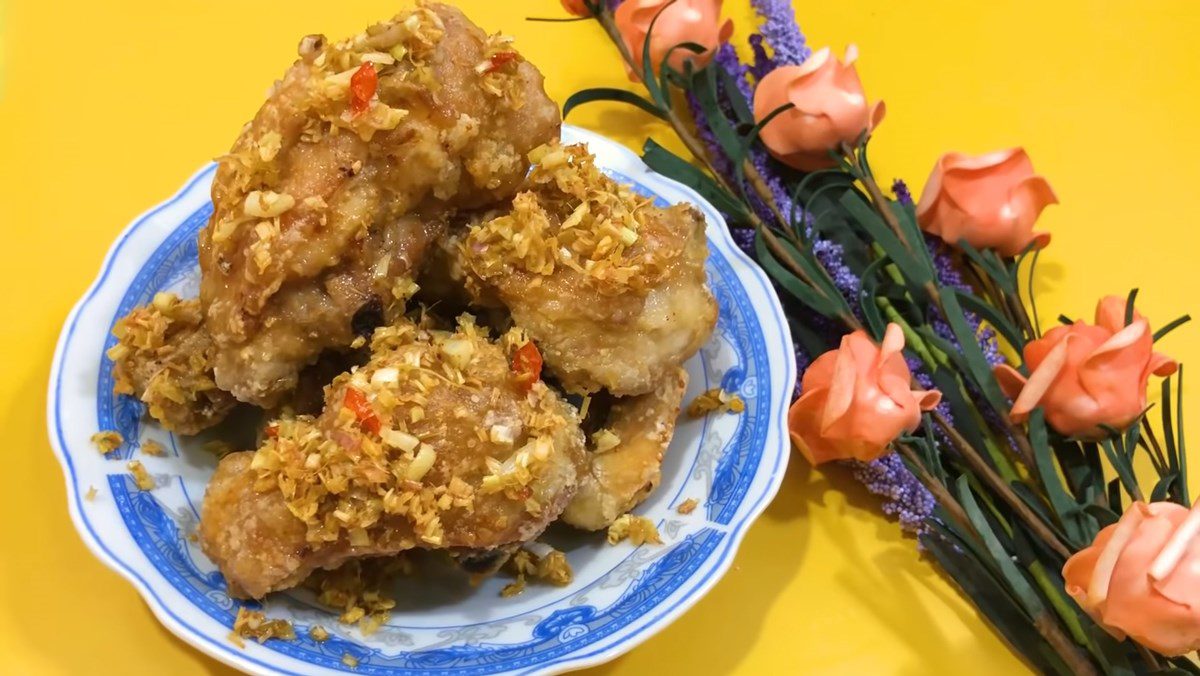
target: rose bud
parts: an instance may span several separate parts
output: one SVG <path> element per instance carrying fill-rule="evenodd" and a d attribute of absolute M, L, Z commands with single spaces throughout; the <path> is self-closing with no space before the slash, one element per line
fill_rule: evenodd
<path fill-rule="evenodd" d="M 1200 528 L 1200 512 L 1169 502 L 1139 503 L 1131 503 L 1117 523 L 1103 528 L 1091 544 L 1068 559 L 1062 571 L 1066 590 L 1099 625 L 1119 640 L 1129 637 L 1148 648 L 1168 656 L 1180 656 L 1200 648 L 1200 541 L 1196 536 Z"/>
<path fill-rule="evenodd" d="M 854 144 L 863 133 L 873 130 L 883 119 L 885 112 L 884 102 L 868 103 L 854 63 L 858 52 L 854 46 L 847 48 L 845 62 L 839 62 L 826 47 L 821 49 L 800 65 L 778 67 L 770 72 L 759 82 L 754 95 L 754 118 L 759 122 L 789 102 L 795 107 L 780 113 L 761 129 L 760 138 L 772 155 L 782 162 L 802 171 L 811 171 L 834 166 L 836 161 L 830 155 L 842 142 Z"/>
<path fill-rule="evenodd" d="M 625 0 L 614 12 L 615 24 L 633 58 L 634 65 L 625 64 L 631 80 L 639 80 L 641 76 L 645 41 L 653 23 L 653 34 L 650 40 L 650 58 L 653 70 L 657 75 L 665 58 L 672 69 L 682 72 L 686 61 L 698 70 L 710 61 L 716 49 L 729 40 L 734 27 L 730 20 L 720 21 L 721 0 L 639 0 Z M 685 48 L 671 49 L 688 42 L 702 45 L 707 50 L 699 54 Z"/>
<path fill-rule="evenodd" d="M 1015 256 L 1032 244 L 1039 249 L 1049 244 L 1050 234 L 1033 232 L 1034 225 L 1044 207 L 1059 202 L 1048 182 L 1042 177 L 1035 174 L 1031 161 L 1023 148 L 1014 148 L 974 157 L 959 153 L 948 153 L 939 159 L 926 184 L 917 207 L 918 220 L 923 230 L 938 236 L 953 246 L 963 239 L 976 249 L 994 248 L 1001 256 Z"/>
<path fill-rule="evenodd" d="M 1094 326 L 1081 321 L 1055 327 L 1024 347 L 1024 358 L 1031 375 L 1027 378 L 1007 363 L 995 367 L 994 372 L 1004 392 L 1015 400 L 1010 416 L 1014 422 L 1023 422 L 1034 408 L 1041 406 L 1050 425 L 1063 435 L 1094 439 L 1105 437 L 1105 426 L 1120 430 L 1137 420 L 1147 407 L 1147 386 L 1150 375 L 1166 376 L 1175 372 L 1177 365 L 1173 359 L 1153 351 L 1153 337 L 1147 319 L 1135 312 L 1129 326 L 1125 325 L 1125 298 L 1109 295 L 1098 303 Z"/>
<path fill-rule="evenodd" d="M 790 408 L 788 421 L 791 438 L 798 449 L 814 464 L 843 459 L 874 460 L 886 454 L 888 445 L 904 432 L 912 432 L 920 425 L 922 411 L 932 409 L 940 400 L 940 392 L 911 389 L 911 373 L 902 355 L 905 339 L 898 325 L 889 323 L 881 345 L 876 345 L 866 333 L 860 330 L 843 337 L 839 348 L 825 353 L 815 360 L 803 375 L 801 397 Z"/>

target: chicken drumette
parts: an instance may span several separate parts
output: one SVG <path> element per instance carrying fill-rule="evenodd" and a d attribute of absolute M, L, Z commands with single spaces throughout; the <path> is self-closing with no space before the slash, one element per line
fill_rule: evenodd
<path fill-rule="evenodd" d="M 461 249 L 468 285 L 479 303 L 501 302 L 511 312 L 514 323 L 528 331 L 544 354 L 546 364 L 568 392 L 587 393 L 605 389 L 617 397 L 649 393 L 707 340 L 716 323 L 717 305 L 708 287 L 704 265 L 708 253 L 702 216 L 689 204 L 660 208 L 601 173 L 584 147 L 549 145 L 530 154 L 536 165 L 507 215 L 472 226 Z"/>
<path fill-rule="evenodd" d="M 487 35 L 453 7 L 424 3 L 345 41 L 332 44 L 320 35 L 302 40 L 299 60 L 288 70 L 220 164 L 212 190 L 214 214 L 200 236 L 201 290 L 207 329 L 215 342 L 214 381 L 240 400 L 268 407 L 294 386 L 299 371 L 326 349 L 349 346 L 358 332 L 395 316 L 415 287 L 412 281 L 429 245 L 441 235 L 446 219 L 459 209 L 477 208 L 511 197 L 526 174 L 528 151 L 557 137 L 560 121 L 556 106 L 544 95 L 541 74 L 514 51 L 508 38 Z"/>
<path fill-rule="evenodd" d="M 431 330 L 406 321 L 376 331 L 368 364 L 338 377 L 328 389 L 322 415 L 279 420 L 268 427 L 263 445 L 256 451 L 230 454 L 221 460 L 206 493 L 199 531 L 201 546 L 227 579 L 232 594 L 256 598 L 297 584 L 315 570 L 334 568 L 353 558 L 388 555 L 413 548 L 433 548 L 480 553 L 533 539 L 562 512 L 574 494 L 584 446 L 575 410 L 529 371 L 509 365 L 531 363 L 513 356 L 533 349 L 520 332 L 509 332 L 496 345 L 466 315 L 455 332 Z"/>

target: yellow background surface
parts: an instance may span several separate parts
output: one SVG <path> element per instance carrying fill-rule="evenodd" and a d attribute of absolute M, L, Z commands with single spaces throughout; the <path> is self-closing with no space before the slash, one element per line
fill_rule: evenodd
<path fill-rule="evenodd" d="M 0 0 L 0 411 L 5 479 L 0 487 L 0 659 L 5 673 L 221 674 L 225 669 L 160 628 L 133 589 L 88 554 L 69 522 L 61 473 L 47 443 L 44 418 L 48 363 L 64 316 L 92 279 L 110 242 L 132 217 L 173 193 L 203 162 L 225 151 L 272 81 L 293 60 L 298 37 L 314 31 L 343 36 L 395 10 L 393 1 L 209 0 L 70 2 Z M 1044 323 L 1060 313 L 1090 317 L 1097 296 L 1140 286 L 1139 308 L 1161 324 L 1182 311 L 1200 312 L 1194 266 L 1200 247 L 1200 217 L 1193 198 L 1200 173 L 1197 162 L 1200 2 L 1060 1 L 992 2 L 858 0 L 796 3 L 811 45 L 860 45 L 860 69 L 870 97 L 886 99 L 889 114 L 874 140 L 873 163 L 881 177 L 902 176 L 917 190 L 938 154 L 948 150 L 978 152 L 1022 143 L 1062 199 L 1041 220 L 1055 240 L 1042 259 L 1038 301 Z M 749 534 L 728 576 L 687 615 L 637 650 L 596 672 L 613 673 L 1012 673 L 1023 668 L 1000 641 L 844 471 L 814 472 L 796 461 L 779 496 Z M 460 0 L 483 27 L 514 34 L 523 53 L 544 70 L 551 95 L 559 101 L 583 86 L 629 86 L 611 48 L 595 24 L 529 24 L 522 17 L 559 15 L 556 1 Z M 666 141 L 666 130 L 641 113 L 598 105 L 581 110 L 570 120 L 638 147 L 647 134 Z M 1200 364 L 1195 327 L 1185 327 L 1170 338 L 1164 349 L 1185 362 Z M 743 0 L 726 2 L 742 41 L 753 22 Z M 1192 387 L 1187 413 L 1194 430 L 1200 392 Z"/>

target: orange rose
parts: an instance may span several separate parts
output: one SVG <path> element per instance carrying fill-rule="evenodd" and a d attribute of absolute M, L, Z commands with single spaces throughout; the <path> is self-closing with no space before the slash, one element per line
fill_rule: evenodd
<path fill-rule="evenodd" d="M 760 132 L 760 138 L 771 153 L 782 162 L 802 171 L 810 171 L 834 166 L 835 162 L 829 153 L 843 142 L 854 144 L 862 133 L 873 129 L 884 119 L 885 107 L 882 101 L 869 105 L 854 64 L 857 54 L 856 48 L 852 45 L 847 49 L 844 63 L 832 57 L 829 48 L 821 49 L 800 65 L 778 67 L 770 72 L 759 82 L 754 95 L 754 117 L 760 122 L 774 111 L 789 103 L 795 106 L 772 119 Z"/>
<path fill-rule="evenodd" d="M 652 66 L 656 74 L 670 51 L 668 63 L 673 69 L 682 71 L 685 61 L 690 61 L 696 69 L 702 67 L 710 61 L 716 49 L 729 40 L 734 27 L 730 20 L 720 21 L 721 0 L 656 0 L 625 0 L 614 12 L 615 24 L 633 57 L 636 67 L 625 66 L 632 80 L 640 79 L 643 60 L 643 47 L 652 22 L 655 22 L 650 44 Z M 706 51 L 699 54 L 683 48 L 671 50 L 676 46 L 686 42 L 696 43 L 705 47 Z"/>
<path fill-rule="evenodd" d="M 1147 407 L 1146 389 L 1150 374 L 1165 376 L 1174 373 L 1178 365 L 1169 357 L 1153 352 L 1153 339 L 1148 320 L 1136 312 L 1130 325 L 1125 325 L 1125 298 L 1110 296 L 1099 301 L 1094 326 L 1079 320 L 1068 326 L 1057 326 L 1024 347 L 1025 362 L 1031 373 L 1028 379 L 1006 363 L 995 368 L 995 374 L 1002 388 L 1015 401 L 1010 415 L 1015 422 L 1022 422 L 1035 407 L 1043 407 L 1049 424 L 1064 435 L 1095 439 L 1105 436 L 1101 424 L 1121 430 L 1134 422 Z"/>
<path fill-rule="evenodd" d="M 1167 502 L 1133 502 L 1117 522 L 1102 529 L 1092 544 L 1069 558 L 1062 571 L 1067 591 L 1086 612 L 1109 633 L 1121 640 L 1128 635 L 1140 644 L 1168 656 L 1179 656 L 1200 648 L 1200 539 L 1195 538 L 1200 528 L 1200 512 Z"/>
<path fill-rule="evenodd" d="M 974 157 L 958 153 L 947 153 L 938 160 L 926 184 L 917 208 L 918 221 L 924 230 L 954 245 L 964 239 L 976 249 L 992 248 L 1004 256 L 1016 256 L 1032 242 L 1039 250 L 1050 242 L 1050 234 L 1033 232 L 1034 225 L 1044 207 L 1059 202 L 1048 182 L 1041 176 L 1035 175 L 1031 161 L 1023 148 L 1014 148 Z"/>
<path fill-rule="evenodd" d="M 788 422 L 792 441 L 811 463 L 818 464 L 831 460 L 854 459 L 869 461 L 884 455 L 889 444 L 903 432 L 911 432 L 920 425 L 921 411 L 933 408 L 940 400 L 940 391 L 911 390 L 911 373 L 901 354 L 905 341 L 899 325 L 889 323 L 882 345 L 877 345 L 861 330 L 843 337 L 839 348 L 825 353 L 813 362 L 803 376 L 801 397 L 790 407 Z"/>
<path fill-rule="evenodd" d="M 560 0 L 563 7 L 568 13 L 581 17 L 588 17 L 592 15 L 591 11 L 586 5 L 584 0 Z"/>

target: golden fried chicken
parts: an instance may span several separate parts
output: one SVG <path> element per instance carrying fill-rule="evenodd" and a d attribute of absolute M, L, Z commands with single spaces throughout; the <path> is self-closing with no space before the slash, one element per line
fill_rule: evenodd
<path fill-rule="evenodd" d="M 605 389 L 618 396 L 649 393 L 707 340 L 716 322 L 717 308 L 705 275 L 707 252 L 703 218 L 692 206 L 679 204 L 663 210 L 602 174 L 583 146 L 550 146 L 537 149 L 530 157 L 537 164 L 513 202 L 511 213 L 472 227 L 462 249 L 469 285 L 479 300 L 494 296 L 510 310 L 515 324 L 527 330 L 542 351 L 547 365 L 568 392 L 585 393 Z"/>
<path fill-rule="evenodd" d="M 216 343 L 215 382 L 239 399 L 269 408 L 295 384 L 298 372 L 327 348 L 343 348 L 356 337 L 355 315 L 366 307 L 359 329 L 398 313 L 415 288 L 413 280 L 428 245 L 439 237 L 449 214 L 511 198 L 528 170 L 527 152 L 557 137 L 560 121 L 557 108 L 544 94 L 541 75 L 513 49 L 507 37 L 487 35 L 452 6 L 422 3 L 347 40 L 332 44 L 322 36 L 309 36 L 300 43 L 300 59 L 287 71 L 221 162 L 212 189 L 214 214 L 200 236 L 201 290 L 209 330 Z"/>
<path fill-rule="evenodd" d="M 578 468 L 583 464 L 584 443 L 575 410 L 532 373 L 511 367 L 509 352 L 525 354 L 533 348 L 519 332 L 510 332 L 496 345 L 466 315 L 455 332 L 431 330 L 406 321 L 376 331 L 368 364 L 338 377 L 327 390 L 325 409 L 318 418 L 303 416 L 273 422 L 260 449 L 223 457 L 206 493 L 199 531 L 202 548 L 227 578 L 231 594 L 257 597 L 298 584 L 314 570 L 333 568 L 355 557 L 388 555 L 414 548 L 489 550 L 531 540 L 562 513 L 575 491 Z"/>
<path fill-rule="evenodd" d="M 661 467 L 664 454 L 672 438 L 687 383 L 687 372 L 682 369 L 677 369 L 660 382 L 654 391 L 640 396 L 616 399 L 607 413 L 604 426 L 590 436 L 586 469 L 580 474 L 578 490 L 562 515 L 563 522 L 582 529 L 597 530 L 607 528 L 619 517 L 640 504 L 657 486 L 661 479 Z"/>
<path fill-rule="evenodd" d="M 115 324 L 113 332 L 119 341 L 107 353 L 113 362 L 114 392 L 135 396 L 147 405 L 148 413 L 166 428 L 181 434 L 194 434 L 221 421 L 237 403 L 231 394 L 217 388 L 213 378 L 213 359 L 215 347 L 203 324 L 203 315 L 198 299 L 182 301 L 172 293 L 158 293 L 150 304 L 136 309 Z"/>

